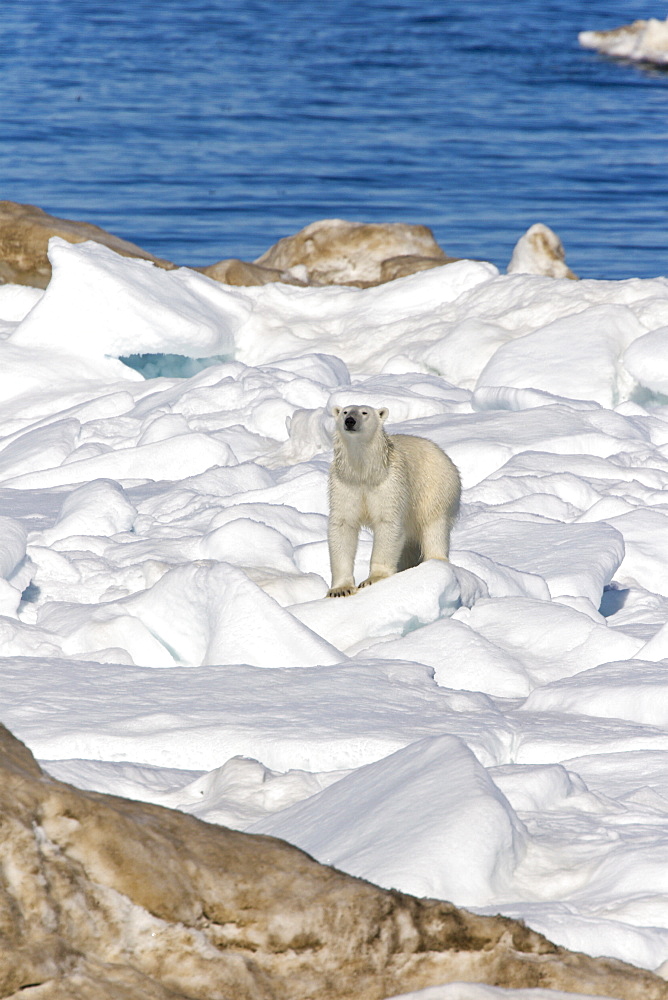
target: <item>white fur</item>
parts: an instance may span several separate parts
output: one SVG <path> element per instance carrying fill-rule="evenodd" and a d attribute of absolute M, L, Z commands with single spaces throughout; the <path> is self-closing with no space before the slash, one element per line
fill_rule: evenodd
<path fill-rule="evenodd" d="M 387 435 L 383 428 L 388 409 L 351 405 L 332 408 L 335 419 L 334 458 L 330 468 L 329 490 L 330 508 L 328 535 L 332 581 L 327 597 L 348 596 L 356 591 L 353 570 L 360 527 L 370 527 L 374 536 L 369 575 L 359 586 L 366 586 L 427 559 L 448 560 L 450 530 L 458 510 L 461 488 L 459 472 L 449 458 L 435 443 L 420 437 L 405 435 Z"/>

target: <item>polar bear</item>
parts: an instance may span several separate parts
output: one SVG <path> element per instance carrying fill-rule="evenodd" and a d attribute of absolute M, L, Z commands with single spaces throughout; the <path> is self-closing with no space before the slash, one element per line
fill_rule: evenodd
<path fill-rule="evenodd" d="M 330 469 L 328 538 L 332 578 L 327 597 L 347 596 L 356 592 L 353 571 L 360 527 L 371 527 L 374 536 L 369 575 L 359 586 L 364 587 L 428 559 L 448 560 L 450 532 L 459 507 L 461 484 L 458 470 L 446 454 L 433 442 L 417 436 L 387 434 L 382 426 L 390 413 L 386 407 L 378 409 L 363 404 L 332 408 L 335 419 L 334 456 Z"/>

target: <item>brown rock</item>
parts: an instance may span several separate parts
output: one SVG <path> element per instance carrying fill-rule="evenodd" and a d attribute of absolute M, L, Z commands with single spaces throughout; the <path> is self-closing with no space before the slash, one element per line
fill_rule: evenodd
<path fill-rule="evenodd" d="M 445 902 L 423 900 L 385 890 L 322 865 L 281 840 L 236 832 L 157 806 L 75 789 L 42 773 L 27 749 L 0 725 L 0 997 L 27 1000 L 295 1000 L 375 1000 L 444 981 L 479 981 L 511 988 L 536 986 L 637 1000 L 666 1000 L 668 983 L 651 974 L 616 961 L 590 958 L 555 946 L 519 922 L 507 918 L 476 916 Z"/>
<path fill-rule="evenodd" d="M 426 226 L 397 223 L 382 224 L 351 222 L 335 219 L 313 222 L 296 234 L 280 240 L 256 260 L 256 264 L 285 271 L 302 264 L 308 272 L 309 283 L 316 285 L 343 284 L 365 287 L 378 284 L 382 281 L 381 272 L 382 263 L 392 258 L 407 256 L 433 258 L 444 264 L 449 259 L 436 242 L 430 229 Z"/>
<path fill-rule="evenodd" d="M 222 283 L 239 286 L 255 286 L 275 282 L 297 285 L 349 284 L 363 288 L 455 260 L 445 255 L 426 226 L 399 223 L 377 224 L 352 223 L 339 220 L 323 220 L 311 224 L 293 236 L 282 239 L 253 263 L 232 258 L 194 269 Z M 0 283 L 13 283 L 45 288 L 50 280 L 51 269 L 47 254 L 49 238 L 56 235 L 74 244 L 89 240 L 106 245 L 121 255 L 149 260 L 165 269 L 173 269 L 177 265 L 148 253 L 138 246 L 89 223 L 57 218 L 35 206 L 0 200 Z"/>
<path fill-rule="evenodd" d="M 105 245 L 123 256 L 140 258 L 151 261 L 158 266 L 167 269 L 173 269 L 175 265 L 149 253 L 132 243 L 115 236 L 92 224 L 57 218 L 32 205 L 24 205 L 9 201 L 0 201 L 0 283 L 13 283 L 45 288 L 50 280 L 51 268 L 47 255 L 48 241 L 53 236 L 58 236 L 72 243 L 78 243 L 90 240 Z"/>
<path fill-rule="evenodd" d="M 380 284 L 429 269 L 441 266 L 445 264 L 454 262 L 459 259 L 445 256 L 441 258 L 407 254 L 386 259 L 381 263 L 380 272 Z"/>
<path fill-rule="evenodd" d="M 276 282 L 302 286 L 307 283 L 290 273 L 277 268 L 265 267 L 254 263 L 250 263 L 234 258 L 222 260 L 209 266 L 194 269 L 222 283 L 237 286 L 256 286 Z"/>

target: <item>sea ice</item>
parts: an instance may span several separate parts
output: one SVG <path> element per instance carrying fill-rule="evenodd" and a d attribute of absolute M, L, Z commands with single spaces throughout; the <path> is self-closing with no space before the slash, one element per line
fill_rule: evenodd
<path fill-rule="evenodd" d="M 54 242 L 50 249 L 54 277 L 45 293 L 3 285 L 0 295 L 0 717 L 58 776 L 77 784 L 183 809 L 206 820 L 286 835 L 321 858 L 388 886 L 521 917 L 560 943 L 656 968 L 668 959 L 668 815 L 667 590 L 668 387 L 668 280 L 578 281 L 499 271 L 485 262 L 459 261 L 373 288 L 288 286 L 226 287 L 184 268 L 167 272 L 95 245 Z M 349 402 L 389 406 L 391 430 L 428 436 L 449 452 L 463 474 L 462 510 L 453 532 L 451 563 L 426 563 L 343 599 L 328 600 L 327 491 L 332 405 Z M 542 993 L 450 984 L 433 997 L 512 996 L 536 1000 Z M 355 572 L 365 575 L 372 540 L 362 531 Z M 148 378 L 119 359 L 151 354 Z M 184 379 L 191 358 L 214 360 Z"/>

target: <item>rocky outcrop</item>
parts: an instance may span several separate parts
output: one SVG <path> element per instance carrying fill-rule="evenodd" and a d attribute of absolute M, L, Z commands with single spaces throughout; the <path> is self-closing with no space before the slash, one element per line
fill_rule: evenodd
<path fill-rule="evenodd" d="M 444 257 L 423 256 L 416 254 L 403 254 L 383 260 L 380 266 L 380 277 L 379 284 L 436 267 L 456 261 L 458 258 L 444 256 Z"/>
<path fill-rule="evenodd" d="M 165 808 L 71 788 L 44 775 L 26 748 L 0 726 L 0 997 L 27 1000 L 294 1000 L 374 1000 L 441 982 L 464 980 L 514 987 L 540 986 L 632 1000 L 666 1000 L 668 984 L 651 974 L 617 962 L 567 952 L 513 919 L 476 916 L 444 902 L 417 899 L 377 887 L 324 866 L 279 839 L 230 831 Z"/>
<path fill-rule="evenodd" d="M 237 286 L 255 286 L 275 282 L 297 285 L 347 285 L 369 287 L 452 262 L 458 259 L 446 255 L 427 226 L 398 223 L 359 223 L 334 219 L 314 222 L 294 235 L 281 239 L 253 263 L 233 258 L 193 269 L 219 282 Z M 91 240 L 109 247 L 121 255 L 148 260 L 165 269 L 174 269 L 177 265 L 152 255 L 134 244 L 119 238 L 92 224 L 60 219 L 34 206 L 0 200 L 0 283 L 13 283 L 45 288 L 50 280 L 51 267 L 47 254 L 49 238 L 58 236 L 72 243 Z M 517 243 L 507 273 L 516 272 L 576 278 L 565 262 L 565 254 L 559 237 L 545 225 L 538 223 L 531 227 Z"/>
<path fill-rule="evenodd" d="M 234 258 L 229 258 L 207 266 L 194 269 L 222 283 L 237 286 L 256 286 L 276 282 L 304 286 L 307 282 L 306 270 L 301 277 L 298 270 L 296 274 L 288 271 L 247 262 Z"/>
<path fill-rule="evenodd" d="M 51 268 L 47 255 L 48 241 L 53 236 L 58 236 L 73 244 L 91 240 L 107 246 L 123 256 L 142 258 L 166 269 L 173 269 L 175 265 L 149 253 L 132 243 L 115 236 L 99 227 L 88 223 L 57 218 L 32 205 L 25 205 L 9 201 L 0 201 L 0 283 L 11 283 L 46 288 L 51 276 Z"/>
<path fill-rule="evenodd" d="M 577 277 L 565 262 L 565 253 L 561 240 L 553 230 L 541 223 L 536 223 L 530 227 L 522 237 L 518 240 L 507 268 L 507 273 L 520 273 L 541 275 L 557 278 L 566 278 L 577 280 Z"/>
<path fill-rule="evenodd" d="M 432 261 L 441 265 L 451 261 L 436 242 L 430 229 L 426 226 L 397 223 L 382 224 L 351 222 L 338 219 L 328 219 L 312 223 L 294 235 L 281 239 L 256 260 L 255 264 L 287 271 L 295 267 L 305 267 L 309 283 L 315 285 L 343 284 L 365 287 L 382 283 L 382 264 L 398 257 Z M 413 270 L 423 269 L 419 264 Z"/>
<path fill-rule="evenodd" d="M 219 282 L 240 286 L 262 285 L 271 282 L 304 285 L 346 284 L 366 287 L 455 260 L 445 255 L 426 226 L 398 223 L 370 224 L 332 220 L 323 220 L 311 224 L 295 235 L 283 238 L 253 263 L 233 258 L 195 269 Z M 173 269 L 177 265 L 148 253 L 138 246 L 89 223 L 57 218 L 34 206 L 3 200 L 0 204 L 0 283 L 13 283 L 45 288 L 51 277 L 51 268 L 47 254 L 49 238 L 57 236 L 74 243 L 92 240 L 107 246 L 122 255 L 144 259 L 166 269 Z"/>

